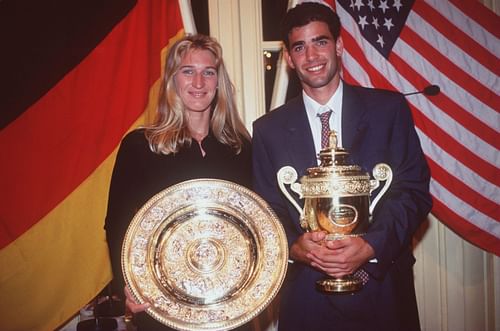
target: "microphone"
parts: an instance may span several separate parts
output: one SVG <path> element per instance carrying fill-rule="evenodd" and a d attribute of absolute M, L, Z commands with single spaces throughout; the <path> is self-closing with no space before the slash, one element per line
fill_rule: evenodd
<path fill-rule="evenodd" d="M 404 96 L 407 96 L 417 94 L 424 94 L 428 96 L 434 96 L 440 93 L 440 87 L 437 85 L 429 85 L 422 90 L 408 93 L 403 93 Z"/>

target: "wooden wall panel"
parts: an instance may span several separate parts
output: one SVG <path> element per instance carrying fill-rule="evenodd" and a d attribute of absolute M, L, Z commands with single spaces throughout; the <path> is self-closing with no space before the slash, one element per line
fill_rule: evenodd
<path fill-rule="evenodd" d="M 468 243 L 430 215 L 428 220 L 416 235 L 414 252 L 417 259 L 415 266 L 415 280 L 422 330 L 432 331 L 436 330 L 445 331 L 466 331 L 475 330 L 500 331 L 500 272 L 500 259 Z"/>

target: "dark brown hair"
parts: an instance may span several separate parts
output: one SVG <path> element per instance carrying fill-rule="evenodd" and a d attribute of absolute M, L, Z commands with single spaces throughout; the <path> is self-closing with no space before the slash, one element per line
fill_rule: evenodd
<path fill-rule="evenodd" d="M 288 11 L 283 20 L 281 26 L 281 35 L 287 49 L 289 49 L 289 34 L 293 28 L 305 26 L 311 22 L 316 21 L 323 22 L 327 24 L 331 33 L 335 40 L 339 37 L 341 26 L 339 17 L 330 7 L 316 2 L 303 2 Z"/>

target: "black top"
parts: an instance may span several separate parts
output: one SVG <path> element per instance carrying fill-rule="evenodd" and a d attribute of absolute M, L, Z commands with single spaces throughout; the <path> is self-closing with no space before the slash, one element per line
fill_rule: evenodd
<path fill-rule="evenodd" d="M 193 141 L 190 147 L 182 148 L 178 153 L 169 155 L 157 154 L 151 151 L 142 129 L 138 129 L 127 134 L 122 141 L 118 153 L 111 180 L 105 226 L 107 241 L 109 246 L 113 275 L 113 293 L 123 298 L 123 290 L 125 285 L 121 269 L 121 247 L 128 225 L 136 213 L 151 197 L 170 186 L 187 180 L 201 178 L 209 178 L 227 180 L 251 188 L 252 175 L 251 170 L 251 147 L 249 142 L 245 144 L 241 152 L 237 154 L 229 147 L 217 141 L 213 136 L 209 135 L 201 143 L 206 154 L 203 158 L 198 143 Z"/>

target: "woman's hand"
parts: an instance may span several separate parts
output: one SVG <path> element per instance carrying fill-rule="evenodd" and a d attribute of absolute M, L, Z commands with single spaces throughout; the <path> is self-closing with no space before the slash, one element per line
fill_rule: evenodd
<path fill-rule="evenodd" d="M 130 311 L 135 314 L 136 313 L 144 311 L 148 308 L 150 307 L 150 303 L 148 303 L 140 304 L 136 302 L 127 286 L 125 286 L 124 291 L 126 298 L 125 302 L 126 308 Z"/>

